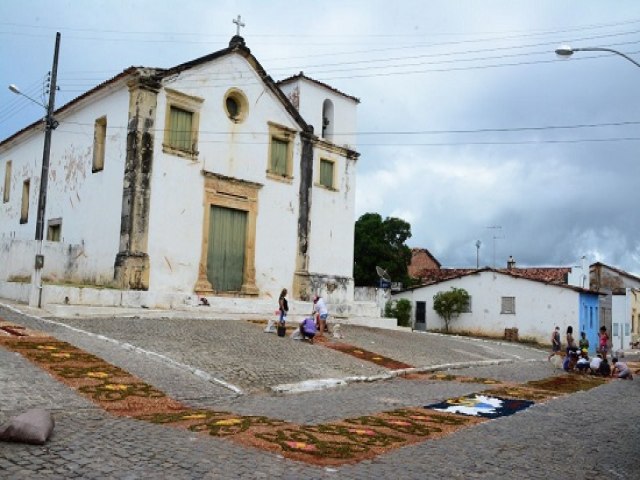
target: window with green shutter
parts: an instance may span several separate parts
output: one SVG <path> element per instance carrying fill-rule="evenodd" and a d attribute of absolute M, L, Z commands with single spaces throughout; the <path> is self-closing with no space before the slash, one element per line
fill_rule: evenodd
<path fill-rule="evenodd" d="M 181 150 L 189 152 L 193 151 L 192 140 L 192 135 L 193 113 L 188 111 L 171 105 L 170 110 L 169 146 Z"/>
<path fill-rule="evenodd" d="M 170 154 L 195 160 L 199 154 L 198 149 L 198 140 L 200 109 L 204 100 L 202 98 L 185 94 L 169 88 L 165 88 L 166 100 L 165 120 L 164 137 L 162 145 L 164 153 Z"/>
<path fill-rule="evenodd" d="M 319 181 L 320 185 L 333 189 L 334 187 L 334 162 L 328 160 L 320 159 L 320 177 Z"/>
<path fill-rule="evenodd" d="M 271 144 L 271 155 L 270 172 L 278 175 L 287 176 L 287 163 L 289 142 L 284 140 L 272 137 Z"/>

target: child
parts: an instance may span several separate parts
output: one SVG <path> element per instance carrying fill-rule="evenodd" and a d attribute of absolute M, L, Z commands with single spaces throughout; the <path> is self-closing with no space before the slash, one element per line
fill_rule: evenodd
<path fill-rule="evenodd" d="M 606 327 L 602 325 L 598 334 L 599 340 L 598 350 L 602 355 L 603 359 L 607 359 L 608 346 L 609 338 Z"/>
<path fill-rule="evenodd" d="M 622 362 L 619 362 L 617 358 L 613 357 L 612 359 L 613 369 L 611 373 L 611 376 L 622 379 L 626 379 L 633 380 L 632 374 L 626 363 Z"/>
<path fill-rule="evenodd" d="M 586 337 L 586 333 L 585 332 L 581 332 L 581 337 L 579 341 L 579 348 L 581 351 L 584 350 L 589 350 L 589 341 Z"/>

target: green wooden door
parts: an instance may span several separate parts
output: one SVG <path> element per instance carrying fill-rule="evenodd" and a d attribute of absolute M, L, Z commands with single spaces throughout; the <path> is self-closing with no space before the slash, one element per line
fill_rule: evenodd
<path fill-rule="evenodd" d="M 223 207 L 212 206 L 210 214 L 207 265 L 207 276 L 216 291 L 240 291 L 243 283 L 244 260 L 246 236 L 247 212 Z"/>

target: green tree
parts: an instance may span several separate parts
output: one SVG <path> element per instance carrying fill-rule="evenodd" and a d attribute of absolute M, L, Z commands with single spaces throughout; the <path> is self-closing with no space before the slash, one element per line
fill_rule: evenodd
<path fill-rule="evenodd" d="M 376 272 L 376 266 L 380 266 L 387 271 L 394 282 L 401 282 L 405 285 L 409 285 L 410 281 L 407 271 L 411 258 L 411 250 L 405 243 L 407 239 L 411 237 L 411 225 L 400 218 L 390 217 L 383 219 L 378 213 L 365 213 L 355 222 L 354 265 L 354 280 L 356 286 L 374 286 L 378 285 L 379 278 Z"/>
<path fill-rule="evenodd" d="M 433 306 L 434 310 L 442 317 L 445 323 L 445 331 L 449 332 L 450 321 L 454 318 L 458 317 L 460 313 L 467 311 L 470 299 L 468 292 L 465 289 L 452 287 L 450 291 L 442 291 L 437 293 L 433 298 L 434 303 Z"/>

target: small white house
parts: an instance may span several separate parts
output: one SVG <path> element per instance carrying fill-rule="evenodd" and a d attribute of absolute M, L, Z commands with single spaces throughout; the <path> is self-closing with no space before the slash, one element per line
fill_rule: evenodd
<path fill-rule="evenodd" d="M 353 299 L 353 254 L 355 185 L 357 153 L 353 134 L 342 138 L 338 132 L 355 132 L 357 99 L 301 74 L 276 84 L 246 46 L 243 38 L 236 35 L 225 49 L 168 69 L 131 67 L 59 108 L 53 115 L 60 126 L 53 132 L 44 228 L 43 303 L 61 303 L 70 293 L 61 287 L 76 286 L 71 302 L 83 302 L 77 288 L 94 289 L 93 302 L 100 303 L 101 292 L 137 292 L 140 305 L 162 307 L 200 296 L 215 299 L 277 299 L 280 289 L 287 288 L 292 299 L 307 300 L 315 293 L 323 294 L 336 309 L 345 309 Z M 0 297 L 26 301 L 34 264 L 36 217 L 43 148 L 43 125 L 38 121 L 0 142 Z"/>
<path fill-rule="evenodd" d="M 503 336 L 506 329 L 518 328 L 519 338 L 530 337 L 541 343 L 550 343 L 551 333 L 556 326 L 560 327 L 563 337 L 568 326 L 573 326 L 575 338 L 579 338 L 579 332 L 586 331 L 592 350 L 596 347 L 598 324 L 598 293 L 578 287 L 529 279 L 508 271 L 486 268 L 467 272 L 455 277 L 425 286 L 416 287 L 393 295 L 394 301 L 403 298 L 411 302 L 415 330 L 437 330 L 444 329 L 444 322 L 433 308 L 433 296 L 440 292 L 449 290 L 453 287 L 465 289 L 470 296 L 469 310 L 451 321 L 450 331 L 464 331 L 493 336 Z"/>
<path fill-rule="evenodd" d="M 612 321 L 611 330 L 611 339 L 612 351 L 625 350 L 630 348 L 632 340 L 632 324 L 635 314 L 634 301 L 636 297 L 635 293 L 631 288 L 627 288 L 618 293 L 613 293 L 611 297 L 611 317 Z"/>

